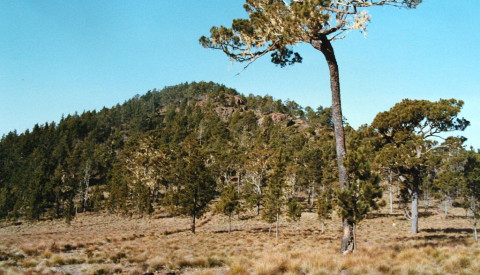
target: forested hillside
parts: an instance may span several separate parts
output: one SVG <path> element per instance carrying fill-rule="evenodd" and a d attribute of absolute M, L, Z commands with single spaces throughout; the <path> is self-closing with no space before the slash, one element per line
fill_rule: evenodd
<path fill-rule="evenodd" d="M 275 100 L 269 96 L 245 96 L 220 84 L 200 82 L 167 87 L 160 91 L 153 90 L 114 107 L 62 117 L 59 123 L 37 125 L 23 133 L 10 132 L 0 140 L 0 219 L 26 218 L 30 220 L 63 218 L 69 223 L 77 213 L 103 211 L 141 216 L 156 212 L 165 215 L 183 215 L 191 217 L 191 230 L 195 233 L 195 221 L 207 211 L 213 211 L 231 218 L 233 214 L 249 209 L 271 224 L 277 223 L 282 215 L 297 221 L 303 211 L 317 212 L 321 222 L 331 217 L 333 209 L 356 225 L 377 207 L 383 192 L 380 183 L 383 178 L 383 189 L 389 191 L 390 213 L 395 195 L 399 198 L 399 205 L 412 220 L 412 232 L 418 232 L 418 200 L 424 199 L 427 209 L 433 198 L 445 202 L 445 216 L 453 200 L 466 209 L 470 209 L 476 222 L 480 193 L 480 160 L 478 152 L 463 148 L 464 137 L 449 137 L 444 133 L 465 129 L 470 122 L 457 116 L 464 102 L 452 99 L 433 102 L 421 100 L 404 100 L 388 111 L 378 114 L 371 126 L 365 125 L 356 130 L 346 125 L 348 155 L 344 160 L 352 186 L 349 190 L 339 190 L 332 120 L 330 108 L 304 108 L 292 101 Z"/>
<path fill-rule="evenodd" d="M 316 110 L 302 107 L 292 101 L 283 102 L 269 97 L 239 95 L 236 91 L 217 84 L 201 82 L 168 87 L 159 92 L 154 90 L 112 108 L 86 112 L 63 117 L 58 124 L 52 123 L 37 125 L 23 133 L 12 132 L 2 138 L 0 145 L 0 218 L 15 218 L 24 216 L 29 219 L 65 217 L 68 221 L 78 212 L 107 210 L 116 212 L 146 214 L 162 206 L 167 206 L 174 213 L 182 211 L 182 193 L 176 191 L 189 188 L 189 170 L 192 159 L 199 160 L 199 165 L 205 165 L 201 183 L 210 182 L 208 187 L 202 187 L 211 197 L 221 193 L 225 186 L 235 181 L 237 188 L 252 206 L 260 207 L 272 168 L 281 160 L 289 179 L 291 198 L 295 198 L 295 192 L 301 189 L 313 195 L 320 184 L 324 188 L 334 182 L 333 164 L 329 165 L 334 159 L 330 109 L 321 107 Z M 204 211 L 203 206 L 194 206 L 194 211 Z M 191 211 L 184 204 L 183 211 Z M 206 204 L 211 200 L 204 197 Z"/>

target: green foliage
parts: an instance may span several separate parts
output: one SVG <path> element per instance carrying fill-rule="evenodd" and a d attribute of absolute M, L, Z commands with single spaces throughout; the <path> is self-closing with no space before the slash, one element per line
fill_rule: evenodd
<path fill-rule="evenodd" d="M 436 102 L 432 102 L 424 100 L 411 100 L 405 99 L 386 112 L 380 113 L 376 116 L 371 126 L 376 129 L 379 135 L 382 146 L 376 157 L 377 164 L 381 167 L 386 167 L 405 178 L 404 184 L 406 185 L 405 190 L 411 190 L 418 189 L 426 172 L 425 168 L 435 166 L 437 155 L 445 152 L 463 142 L 464 138 L 445 138 L 443 134 L 447 132 L 463 130 L 470 124 L 465 118 L 456 118 L 463 105 L 463 101 L 458 101 L 454 99 L 446 100 L 443 99 Z M 437 140 L 445 140 L 441 145 Z"/>
<path fill-rule="evenodd" d="M 235 213 L 239 213 L 241 209 L 240 196 L 240 195 L 237 190 L 237 188 L 233 185 L 227 185 L 221 193 L 220 197 L 220 201 L 218 202 L 216 206 L 217 210 L 218 211 L 223 214 L 230 217 Z"/>
<path fill-rule="evenodd" d="M 293 221 L 297 221 L 300 220 L 302 212 L 302 207 L 300 203 L 298 203 L 296 199 L 292 198 L 291 197 L 288 201 L 287 206 L 287 214 L 289 218 Z"/>
<path fill-rule="evenodd" d="M 463 204 L 464 208 L 470 209 L 476 216 L 480 216 L 480 153 L 470 150 L 465 152 L 465 156 L 466 162 L 465 162 L 463 174 L 462 195 L 464 199 L 464 203 Z"/>
<path fill-rule="evenodd" d="M 325 189 L 320 195 L 318 198 L 317 203 L 317 212 L 319 219 L 323 221 L 331 218 L 331 214 L 333 210 L 334 202 L 334 197 L 331 190 L 329 189 Z"/>
<path fill-rule="evenodd" d="M 108 207 L 110 211 L 115 212 L 121 212 L 125 213 L 128 212 L 128 201 L 127 201 L 130 196 L 130 189 L 128 185 L 128 179 L 125 178 L 125 172 L 123 168 L 120 164 L 115 164 L 111 171 L 110 178 L 108 186 L 109 195 L 108 202 Z"/>
<path fill-rule="evenodd" d="M 264 200 L 264 210 L 262 213 L 262 218 L 269 223 L 277 221 L 279 215 L 283 212 L 282 209 L 285 203 L 285 199 L 283 190 L 285 186 L 284 175 L 284 164 L 281 155 L 276 161 L 275 166 L 269 178 L 268 183 L 267 189 Z"/>
<path fill-rule="evenodd" d="M 347 168 L 350 181 L 349 188 L 336 191 L 336 200 L 340 216 L 347 219 L 350 223 L 358 224 L 364 219 L 371 210 L 376 210 L 379 206 L 377 202 L 382 196 L 382 190 L 379 185 L 380 181 L 380 177 L 374 172 L 371 166 L 374 151 L 378 145 L 372 129 L 362 125 L 358 131 L 352 131 L 352 129 L 346 129 L 349 131 L 348 152 L 344 163 Z"/>
<path fill-rule="evenodd" d="M 321 203 L 325 195 L 317 190 L 335 190 L 338 186 L 334 140 L 332 134 L 330 108 L 302 108 L 292 101 L 281 102 L 270 97 L 244 96 L 221 85 L 210 83 L 191 83 L 166 88 L 159 92 L 155 90 L 134 98 L 116 107 L 66 116 L 57 124 L 38 125 L 22 134 L 11 132 L 0 140 L 0 218 L 25 217 L 34 220 L 46 217 L 73 219 L 76 212 L 87 211 L 100 211 L 108 209 L 112 212 L 145 215 L 161 207 L 167 207 L 170 213 L 200 216 L 208 210 L 208 205 L 217 194 L 218 186 L 233 186 L 224 189 L 220 198 L 228 214 L 241 201 L 252 207 L 258 207 L 264 217 L 270 221 L 276 219 L 276 213 L 287 213 L 292 220 L 300 216 L 300 204 L 294 199 L 304 195 L 312 185 L 320 197 L 317 201 L 321 213 L 329 213 L 332 206 Z M 350 152 L 345 161 L 352 181 L 358 187 L 350 196 L 363 205 L 350 207 L 353 216 L 362 216 L 367 206 L 370 211 L 376 206 L 367 201 L 376 201 L 378 190 L 370 170 L 375 150 L 391 146 L 384 138 L 376 139 L 372 128 L 362 128 L 357 131 L 347 127 L 348 144 Z M 443 159 L 434 162 L 448 167 Z M 281 150 L 282 158 L 279 165 L 278 154 Z"/>
<path fill-rule="evenodd" d="M 183 144 L 181 158 L 177 161 L 177 166 L 181 172 L 177 174 L 174 183 L 179 189 L 177 193 L 178 203 L 178 212 L 193 218 L 200 218 L 206 212 L 208 204 L 216 195 L 216 183 L 210 170 L 206 165 L 207 155 L 202 151 L 198 142 L 192 135 L 189 135 Z"/>

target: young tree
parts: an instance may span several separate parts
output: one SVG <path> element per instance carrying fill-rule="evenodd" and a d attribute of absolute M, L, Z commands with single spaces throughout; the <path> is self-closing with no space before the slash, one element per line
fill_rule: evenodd
<path fill-rule="evenodd" d="M 464 205 L 467 209 L 470 209 L 473 215 L 473 226 L 474 238 L 475 242 L 478 242 L 477 223 L 478 217 L 480 214 L 480 153 L 471 150 L 466 153 L 466 162 L 464 168 L 464 174 L 463 195 L 465 200 Z"/>
<path fill-rule="evenodd" d="M 444 200 L 444 213 L 446 219 L 448 216 L 448 207 L 451 205 L 457 190 L 458 190 L 462 184 L 463 175 L 463 171 L 465 164 L 465 149 L 462 148 L 460 143 L 453 140 L 452 146 L 446 150 L 442 150 L 438 156 L 438 160 L 439 164 L 431 170 L 438 171 L 435 176 L 433 183 L 436 192 L 440 199 Z"/>
<path fill-rule="evenodd" d="M 240 197 L 237 188 L 232 184 L 230 184 L 225 187 L 220 196 L 220 200 L 217 204 L 217 210 L 224 215 L 228 216 L 228 233 L 231 233 L 231 218 L 234 213 L 239 211 L 241 206 L 240 201 Z"/>
<path fill-rule="evenodd" d="M 245 163 L 247 184 L 246 197 L 247 203 L 251 206 L 256 207 L 257 216 L 260 214 L 260 208 L 264 195 L 264 191 L 267 174 L 272 164 L 272 156 L 273 152 L 271 150 L 263 149 L 253 149 L 248 156 L 248 158 Z"/>
<path fill-rule="evenodd" d="M 333 208 L 333 195 L 330 189 L 325 189 L 320 195 L 318 198 L 317 203 L 317 213 L 320 220 L 322 224 L 322 228 L 321 232 L 324 233 L 325 224 L 325 220 L 330 219 Z"/>
<path fill-rule="evenodd" d="M 399 7 L 414 8 L 423 0 L 309 0 L 297 1 L 275 0 L 246 0 L 244 7 L 250 19 L 234 19 L 231 28 L 223 27 L 212 27 L 210 37 L 201 37 L 200 42 L 204 47 L 221 50 L 233 60 L 240 62 L 248 62 L 246 67 L 259 58 L 267 54 L 271 54 L 271 61 L 282 67 L 303 61 L 299 53 L 293 51 L 291 47 L 299 43 L 308 43 L 323 54 L 329 67 L 332 98 L 332 111 L 335 133 L 339 179 L 341 188 L 346 190 L 350 187 L 347 170 L 343 162 L 346 152 L 340 96 L 340 89 L 339 72 L 335 54 L 331 42 L 339 38 L 350 30 L 355 29 L 365 31 L 370 18 L 365 8 L 376 6 L 390 5 Z M 345 251 L 353 238 L 352 231 L 352 226 L 345 217 L 343 221 L 344 232 L 347 232 L 342 239 L 341 252 Z"/>
<path fill-rule="evenodd" d="M 284 165 L 283 161 L 280 156 L 275 161 L 275 166 L 269 178 L 268 182 L 267 191 L 265 195 L 265 208 L 261 215 L 263 219 L 271 224 L 274 222 L 276 223 L 276 230 L 275 232 L 276 240 L 278 243 L 279 233 L 279 224 L 280 216 L 282 213 L 282 209 L 285 203 L 284 193 L 283 190 L 285 186 L 284 175 Z"/>
<path fill-rule="evenodd" d="M 398 173 L 402 182 L 405 197 L 409 196 L 412 202 L 411 209 L 411 229 L 412 233 L 418 233 L 418 202 L 421 184 L 425 175 L 425 169 L 437 150 L 448 148 L 452 145 L 451 138 L 445 138 L 444 133 L 452 131 L 464 130 L 469 124 L 468 120 L 456 118 L 463 105 L 463 101 L 458 101 L 454 99 L 447 100 L 443 99 L 436 102 L 432 102 L 425 100 L 414 100 L 404 99 L 388 111 L 380 113 L 375 117 L 372 125 L 377 131 L 384 144 L 377 155 L 376 161 L 383 167 L 388 167 Z M 446 140 L 440 145 L 438 140 Z"/>
<path fill-rule="evenodd" d="M 201 217 L 206 212 L 208 204 L 215 196 L 215 189 L 216 185 L 212 175 L 206 165 L 206 155 L 200 150 L 200 146 L 197 140 L 193 135 L 188 135 L 183 144 L 183 157 L 177 165 L 179 164 L 182 172 L 178 174 L 176 180 L 179 187 L 177 194 L 180 213 L 191 217 L 192 221 L 191 226 L 192 233 L 195 233 L 196 219 Z"/>

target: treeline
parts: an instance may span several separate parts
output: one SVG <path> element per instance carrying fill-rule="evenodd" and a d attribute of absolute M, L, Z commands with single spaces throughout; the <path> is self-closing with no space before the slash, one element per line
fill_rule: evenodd
<path fill-rule="evenodd" d="M 427 201 L 434 196 L 447 202 L 454 200 L 477 215 L 480 179 L 479 153 L 463 148 L 464 138 L 446 136 L 446 132 L 465 129 L 469 121 L 456 117 L 464 102 L 453 100 L 441 100 L 437 102 L 404 100 L 389 111 L 379 114 L 370 126 L 365 125 L 356 130 L 346 126 L 348 152 L 346 162 L 351 188 L 339 191 L 331 112 L 329 108 L 304 108 L 292 101 L 275 100 L 269 96 L 245 96 L 220 84 L 200 82 L 167 87 L 160 91 L 153 90 L 114 107 L 63 117 L 58 124 L 46 123 L 20 134 L 12 131 L 0 140 L 0 219 L 13 219 L 24 217 L 31 220 L 46 218 L 65 218 L 68 223 L 78 212 L 108 211 L 114 213 L 147 215 L 155 210 L 190 216 L 195 231 L 195 220 L 210 208 L 229 217 L 250 208 L 273 225 L 284 214 L 295 221 L 304 210 L 317 211 L 321 220 L 328 219 L 334 207 L 355 223 L 359 222 L 373 209 L 377 208 L 382 191 L 379 185 L 382 178 L 386 181 L 385 189 L 398 191 L 407 215 L 412 217 L 412 231 L 418 223 L 418 200 L 423 197 Z M 406 202 L 413 202 L 408 211 Z"/>

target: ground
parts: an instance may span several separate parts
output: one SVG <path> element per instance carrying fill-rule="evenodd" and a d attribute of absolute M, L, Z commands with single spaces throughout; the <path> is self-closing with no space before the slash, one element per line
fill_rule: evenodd
<path fill-rule="evenodd" d="M 227 219 L 221 216 L 209 214 L 199 220 L 196 235 L 189 232 L 189 218 L 165 217 L 159 214 L 143 218 L 136 218 L 107 214 L 79 214 L 69 226 L 63 220 L 15 223 L 9 222 L 0 223 L 0 274 L 111 274 L 115 273 L 134 274 L 339 274 L 343 271 L 347 274 L 480 274 L 480 244 L 474 243 L 471 218 L 465 216 L 465 211 L 458 208 L 452 210 L 446 220 L 439 209 L 432 208 L 427 213 L 422 210 L 419 224 L 420 234 L 410 234 L 410 224 L 399 209 L 389 215 L 387 208 L 377 211 L 359 225 L 357 237 L 358 250 L 352 254 L 344 255 L 339 254 L 341 228 L 339 218 L 334 215 L 333 221 L 327 221 L 324 234 L 320 222 L 314 213 L 304 212 L 299 222 L 290 222 L 282 217 L 278 244 L 275 239 L 274 226 L 269 234 L 269 225 L 255 217 L 247 217 L 248 213 L 234 219 L 231 234 L 227 232 Z"/>

